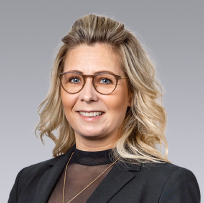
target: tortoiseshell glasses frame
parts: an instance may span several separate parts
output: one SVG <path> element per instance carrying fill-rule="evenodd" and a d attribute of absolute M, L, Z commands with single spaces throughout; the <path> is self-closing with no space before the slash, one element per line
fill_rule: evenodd
<path fill-rule="evenodd" d="M 88 77 L 92 77 L 92 84 L 95 90 L 99 93 L 105 95 L 111 94 L 116 88 L 118 83 L 118 80 L 123 79 L 128 79 L 128 77 L 124 77 L 108 72 L 102 72 L 92 75 L 85 75 L 75 71 L 67 71 L 69 72 L 58 73 L 58 76 L 60 80 L 60 83 L 63 89 L 67 92 L 71 94 L 75 94 L 81 91 L 85 85 L 86 83 L 86 78 Z M 64 87 L 62 83 L 62 79 L 63 75 L 67 74 L 68 73 L 74 73 L 79 75 L 82 76 L 83 79 L 83 83 L 81 87 L 78 91 L 74 92 L 68 92 Z M 98 91 L 94 82 L 95 77 L 103 74 L 108 74 L 112 76 L 114 76 L 115 80 L 115 86 L 111 92 L 107 93 L 105 93 Z"/>

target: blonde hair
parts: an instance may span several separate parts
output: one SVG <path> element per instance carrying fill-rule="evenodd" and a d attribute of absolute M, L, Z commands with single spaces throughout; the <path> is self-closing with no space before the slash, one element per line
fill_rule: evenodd
<path fill-rule="evenodd" d="M 110 45 L 117 53 L 121 58 L 121 67 L 129 79 L 129 87 L 132 97 L 132 105 L 128 109 L 124 120 L 121 127 L 121 136 L 117 143 L 117 147 L 112 151 L 116 159 L 119 155 L 128 162 L 140 162 L 144 163 L 151 162 L 159 162 L 164 161 L 169 162 L 167 158 L 168 152 L 168 147 L 165 135 L 165 131 L 167 118 L 165 109 L 162 104 L 162 90 L 160 85 L 155 78 L 155 68 L 149 56 L 138 40 L 129 30 L 125 29 L 123 24 L 110 18 L 93 14 L 90 14 L 76 20 L 68 34 L 62 40 L 63 43 L 58 52 L 54 62 L 51 74 L 51 86 L 45 99 L 40 105 L 38 111 L 40 118 L 39 122 L 35 129 L 35 134 L 39 130 L 42 143 L 44 134 L 55 142 L 55 146 L 53 150 L 53 156 L 56 157 L 63 154 L 75 144 L 75 140 L 74 131 L 68 122 L 65 116 L 60 94 L 60 82 L 57 74 L 63 72 L 65 58 L 69 51 L 79 45 L 84 44 L 91 45 L 95 43 L 104 43 Z M 58 129 L 58 137 L 56 138 L 52 131 Z M 162 154 L 162 146 L 165 146 L 165 155 Z"/>

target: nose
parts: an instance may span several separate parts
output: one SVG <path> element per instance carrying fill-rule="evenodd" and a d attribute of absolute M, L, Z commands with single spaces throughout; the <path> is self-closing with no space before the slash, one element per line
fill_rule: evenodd
<path fill-rule="evenodd" d="M 92 82 L 92 78 L 91 77 L 87 77 L 85 80 L 85 84 L 83 88 L 79 93 L 79 97 L 80 101 L 84 101 L 88 103 L 96 101 L 98 101 L 98 98 L 97 93 L 93 86 Z"/>

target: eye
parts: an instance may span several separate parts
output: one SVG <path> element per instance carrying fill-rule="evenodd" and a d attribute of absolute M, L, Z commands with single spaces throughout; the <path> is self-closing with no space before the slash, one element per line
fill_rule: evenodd
<path fill-rule="evenodd" d="M 100 80 L 100 83 L 107 84 L 112 84 L 113 83 L 111 79 L 107 78 L 100 78 L 99 82 Z"/>
<path fill-rule="evenodd" d="M 70 83 L 80 83 L 80 81 L 81 83 L 80 78 L 76 77 L 70 77 L 68 81 Z"/>

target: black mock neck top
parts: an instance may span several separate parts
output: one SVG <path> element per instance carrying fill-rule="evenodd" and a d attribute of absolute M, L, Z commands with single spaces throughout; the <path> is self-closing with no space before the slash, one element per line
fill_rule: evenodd
<path fill-rule="evenodd" d="M 101 151 L 92 152 L 79 150 L 75 146 L 74 152 L 70 161 L 68 165 L 67 170 L 65 189 L 65 203 L 66 203 L 74 197 L 95 179 L 115 161 L 112 157 L 112 149 Z M 110 171 L 112 169 L 113 165 L 103 174 L 85 190 L 69 203 L 85 203 L 94 191 Z M 65 171 L 65 167 L 51 195 L 49 199 L 48 203 L 63 203 L 63 190 Z"/>

